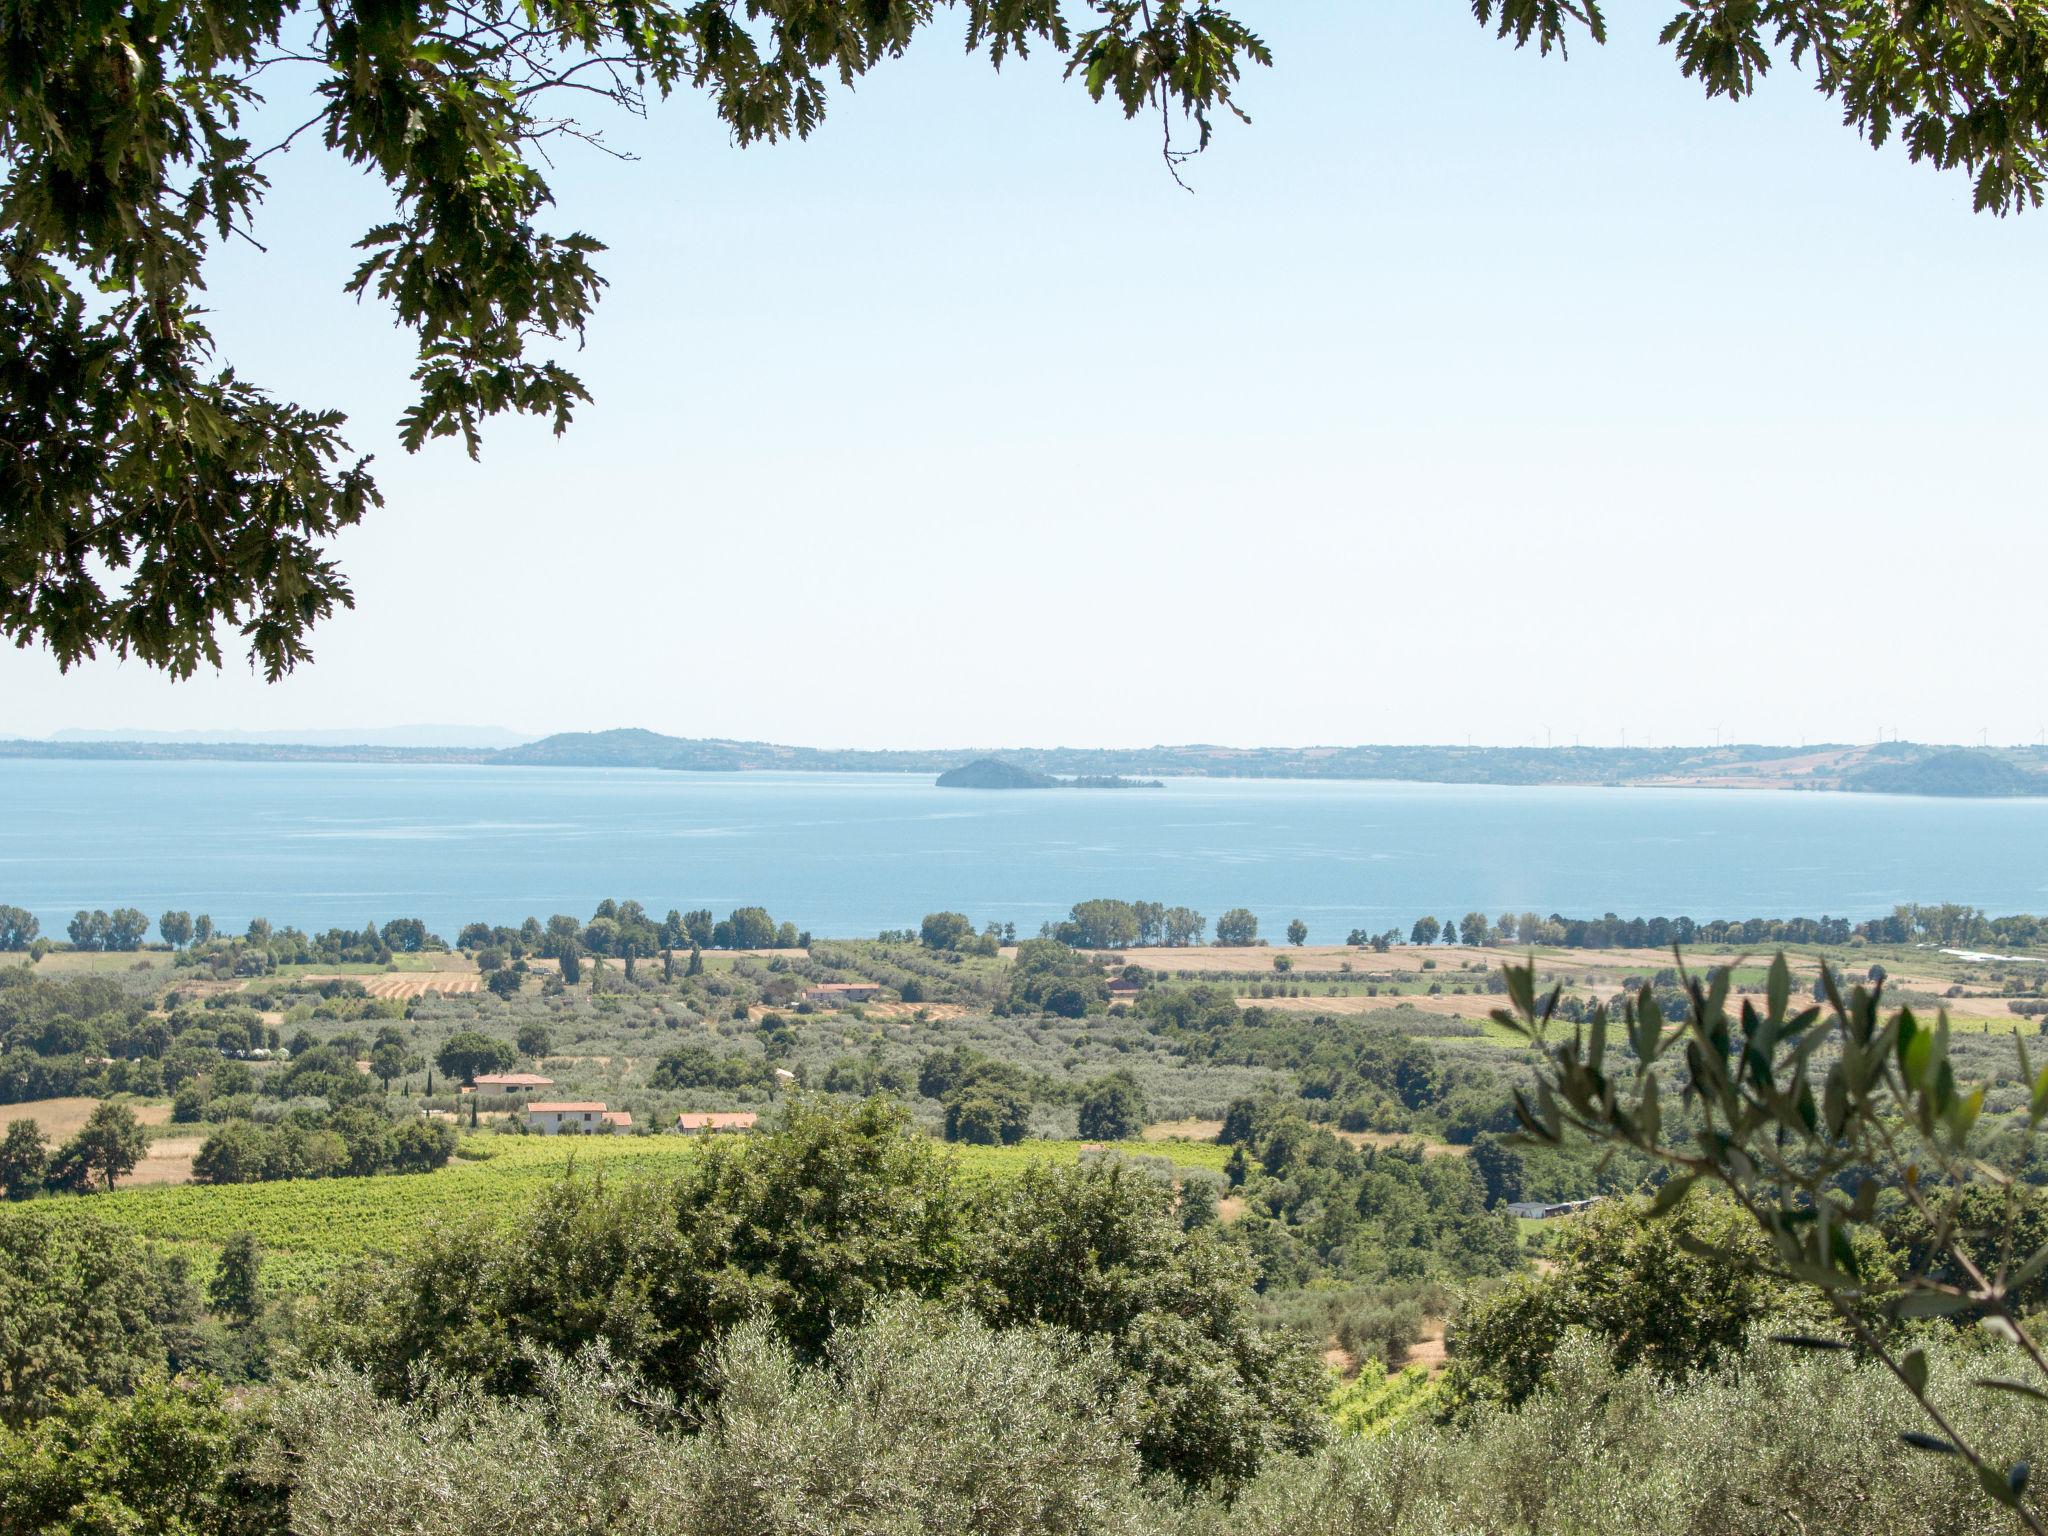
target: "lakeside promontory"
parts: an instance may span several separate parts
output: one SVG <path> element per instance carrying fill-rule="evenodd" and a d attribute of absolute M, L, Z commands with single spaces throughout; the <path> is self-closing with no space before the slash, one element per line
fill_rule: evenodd
<path fill-rule="evenodd" d="M 1065 788 L 1102 789 L 1163 788 L 1159 780 L 1146 780 L 1114 775 L 1087 775 L 1065 778 L 1029 769 L 993 757 L 984 757 L 941 773 L 936 780 L 937 787 L 984 790 L 1055 789 Z"/>

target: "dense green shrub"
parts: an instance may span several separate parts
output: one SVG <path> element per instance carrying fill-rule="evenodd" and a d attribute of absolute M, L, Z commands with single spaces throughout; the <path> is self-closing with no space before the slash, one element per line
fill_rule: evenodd
<path fill-rule="evenodd" d="M 1904 1450 L 1897 1436 L 1918 1426 L 1918 1411 L 1882 1368 L 1838 1356 L 1819 1358 L 1755 1341 L 1720 1370 L 1676 1384 L 1648 1371 L 1617 1371 L 1608 1341 L 1573 1332 L 1556 1349 L 1549 1384 L 1516 1410 L 1484 1409 L 1460 1429 L 1414 1421 L 1382 1437 L 1346 1440 L 1311 1460 L 1272 1462 L 1231 1508 L 1209 1507 L 1187 1522 L 1186 1536 L 1446 1536 L 1754 1536 L 1799 1531 L 1839 1536 L 2010 1536 L 2012 1519 L 1974 1491 L 1974 1479 L 1958 1461 Z M 2016 1412 L 1966 1384 L 1972 1375 L 2014 1373 L 2019 1352 L 1960 1340 L 1930 1346 L 1934 1397 L 1961 1427 L 2007 1459 L 2037 1462 L 2048 1450 L 2038 1415 Z"/>
<path fill-rule="evenodd" d="M 1115 1158 L 1080 1169 L 1033 1168 L 986 1196 L 976 1248 L 974 1291 L 979 1309 L 995 1326 L 1042 1325 L 1105 1341 L 1139 1395 L 1139 1445 L 1147 1468 L 1170 1472 L 1192 1486 L 1231 1486 L 1251 1474 L 1269 1449 L 1303 1449 L 1319 1440 L 1323 1373 L 1308 1351 L 1260 1327 L 1250 1287 L 1251 1265 L 1208 1230 L 1186 1231 L 1175 1216 L 1172 1186 Z"/>
<path fill-rule="evenodd" d="M 172 1338 L 197 1317 L 198 1299 L 181 1262 L 166 1258 L 130 1234 L 83 1213 L 33 1208 L 0 1211 L 0 1424 L 18 1425 L 55 1410 L 66 1396 L 91 1389 L 115 1393 L 131 1392 L 148 1373 L 167 1364 Z"/>
<path fill-rule="evenodd" d="M 1828 1309 L 1817 1293 L 1760 1272 L 1768 1244 L 1733 1200 L 1695 1197 L 1664 1220 L 1648 1219 L 1645 1200 L 1613 1199 L 1558 1224 L 1548 1249 L 1555 1267 L 1547 1274 L 1518 1276 L 1463 1308 L 1448 1336 L 1453 1358 L 1448 1380 L 1454 1401 L 1518 1404 L 1545 1383 L 1552 1356 L 1567 1330 L 1578 1326 L 1607 1346 L 1616 1370 L 1642 1368 L 1675 1379 L 1731 1361 L 1759 1322 L 1795 1330 L 1817 1325 Z M 1881 1290 L 1886 1258 L 1873 1247 L 1869 1257 L 1873 1286 Z"/>
<path fill-rule="evenodd" d="M 18 1432 L 0 1428 L 0 1531 L 68 1536 L 123 1536 L 127 1533 L 162 1533 L 166 1536 L 282 1536 L 286 1529 L 285 1486 L 254 1472 L 252 1462 L 264 1447 L 268 1427 L 261 1412 L 228 1406 L 218 1385 L 203 1379 L 172 1382 L 150 1373 L 125 1395 L 108 1398 L 92 1391 L 66 1400 L 49 1416 Z"/>
<path fill-rule="evenodd" d="M 1103 1352 L 1053 1332 L 992 1332 L 972 1318 L 895 1301 L 838 1333 L 822 1357 L 805 1362 L 764 1322 L 741 1326 L 705 1362 L 718 1384 L 717 1405 L 692 1437 L 673 1433 L 673 1416 L 601 1351 L 537 1361 L 531 1397 L 492 1401 L 463 1382 L 429 1381 L 406 1403 L 378 1396 L 363 1376 L 325 1372 L 283 1393 L 277 1412 L 293 1457 L 295 1527 L 324 1536 L 498 1536 L 508 1531 L 567 1536 L 598 1530 L 642 1536 L 784 1536 L 788 1531 L 888 1536 L 924 1531 L 999 1536 L 1069 1536 L 1154 1529 L 1138 1479 L 1130 1407 Z"/>
<path fill-rule="evenodd" d="M 995 1327 L 1048 1326 L 1101 1343 L 1134 1396 L 1145 1464 L 1197 1485 L 1241 1480 L 1270 1448 L 1303 1446 L 1316 1438 L 1322 1374 L 1304 1348 L 1260 1329 L 1249 1285 L 1251 1264 L 1209 1230 L 1184 1229 L 1171 1184 L 1117 1161 L 1066 1170 L 1039 1169 L 974 1194 L 941 1148 L 908 1131 L 902 1111 L 875 1100 L 850 1113 L 798 1102 L 782 1130 L 747 1143 L 711 1142 L 674 1180 L 563 1181 L 521 1223 L 431 1229 L 389 1272 L 339 1283 L 308 1338 L 313 1353 L 367 1370 L 381 1391 L 402 1395 L 417 1367 L 430 1366 L 502 1393 L 533 1390 L 536 1348 L 567 1355 L 599 1345 L 697 1415 L 712 1411 L 719 1388 L 704 1362 L 719 1337 L 744 1323 L 766 1323 L 804 1361 L 823 1357 L 835 1333 L 887 1302 L 911 1299 L 971 1307 Z"/>

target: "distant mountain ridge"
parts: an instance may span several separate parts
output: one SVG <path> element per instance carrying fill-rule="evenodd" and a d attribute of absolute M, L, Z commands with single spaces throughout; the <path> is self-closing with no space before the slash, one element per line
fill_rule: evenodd
<path fill-rule="evenodd" d="M 1744 744 L 1703 747 L 1486 747 L 1378 745 L 1251 749 L 1207 744 L 1095 749 L 1051 748 L 833 749 L 718 738 L 682 738 L 638 728 L 556 734 L 506 748 L 125 740 L 0 741 L 0 757 L 52 760 L 150 760 L 427 762 L 570 768 L 622 768 L 715 772 L 899 772 L 937 775 L 976 759 L 995 758 L 1031 773 L 1074 778 L 1147 777 L 1239 777 L 1382 780 L 1508 786 L 1729 787 L 1792 790 L 1826 790 L 1966 797 L 2048 796 L 2048 750 L 2037 748 L 1955 748 L 1903 742 L 1792 747 Z"/>

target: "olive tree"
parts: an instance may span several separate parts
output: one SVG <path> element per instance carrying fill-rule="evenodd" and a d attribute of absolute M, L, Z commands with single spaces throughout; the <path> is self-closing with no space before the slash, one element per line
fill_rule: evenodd
<path fill-rule="evenodd" d="M 2030 1532 L 2048 1531 L 2030 1491 L 2028 1464 L 1999 1465 L 1931 1392 L 1929 1354 L 1898 1322 L 1967 1315 L 2020 1350 L 2035 1379 L 1981 1375 L 1976 1389 L 2009 1396 L 2015 1409 L 2048 1402 L 2048 1359 L 2020 1317 L 2015 1295 L 2048 1272 L 2048 1245 L 2021 1252 L 2014 1241 L 2022 1195 L 2010 1156 L 2001 1163 L 1978 1127 L 1986 1088 L 1961 1083 L 1951 1063 L 1946 1012 L 1930 1027 L 1908 1007 L 1884 1014 L 1881 981 L 1842 993 L 1831 967 L 1821 968 L 1824 1003 L 1796 1006 L 1789 967 L 1780 953 L 1770 966 L 1763 1002 L 1731 999 L 1732 967 L 1719 967 L 1707 978 L 1684 972 L 1684 1013 L 1668 1020 L 1648 986 L 1616 1012 L 1603 1005 L 1566 1033 L 1555 1018 L 1561 987 L 1538 1000 L 1534 963 L 1505 969 L 1510 1006 L 1493 1014 L 1543 1053 L 1532 1096 L 1516 1093 L 1516 1112 L 1527 1140 L 1549 1146 L 1577 1134 L 1652 1157 L 1669 1172 L 1650 1208 L 1668 1214 L 1699 1185 L 1725 1189 L 1768 1243 L 1755 1262 L 1786 1281 L 1813 1286 L 1827 1301 L 1834 1327 L 1785 1337 L 1800 1348 L 1852 1352 L 1880 1363 L 1924 1415 L 1925 1427 L 1900 1435 L 1906 1447 L 1967 1462 L 1984 1491 Z M 1897 1275 L 1875 1274 L 1862 1233 L 1875 1227 L 1886 1197 L 1904 1202 L 1924 1231 L 1918 1262 Z M 2014 1041 L 2026 1090 L 2017 1161 L 2026 1160 L 2048 1111 L 2048 1066 L 2036 1073 L 2017 1034 Z M 1987 1201 L 2004 1219 L 1966 1221 L 1966 1210 Z"/>

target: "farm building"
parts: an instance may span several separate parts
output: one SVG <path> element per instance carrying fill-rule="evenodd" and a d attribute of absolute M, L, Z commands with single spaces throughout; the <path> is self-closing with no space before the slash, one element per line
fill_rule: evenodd
<path fill-rule="evenodd" d="M 1143 991 L 1143 983 L 1122 977 L 1117 977 L 1107 982 L 1107 991 L 1113 997 L 1127 997 Z"/>
<path fill-rule="evenodd" d="M 1592 1199 L 1562 1202 L 1524 1201 L 1510 1202 L 1507 1207 L 1510 1213 L 1520 1218 L 1531 1219 L 1549 1219 L 1574 1214 L 1600 1202 L 1597 1197 Z"/>
<path fill-rule="evenodd" d="M 832 1006 L 870 1001 L 879 996 L 882 989 L 879 984 L 867 982 L 852 983 L 825 983 L 816 985 L 802 992 L 803 1000 Z"/>
<path fill-rule="evenodd" d="M 609 1111 L 602 1101 L 566 1101 L 562 1102 L 533 1102 L 526 1106 L 526 1121 L 529 1129 L 537 1133 L 551 1135 L 567 1130 L 591 1134 L 619 1134 L 631 1128 L 633 1120 L 629 1111 Z"/>
<path fill-rule="evenodd" d="M 478 1075 L 474 1080 L 475 1091 L 481 1096 L 505 1096 L 530 1093 L 553 1086 L 553 1079 L 530 1073 L 492 1073 Z"/>
<path fill-rule="evenodd" d="M 757 1124 L 758 1114 L 750 1112 L 736 1112 L 682 1113 L 677 1118 L 676 1129 L 685 1134 L 709 1134 L 751 1131 Z"/>

